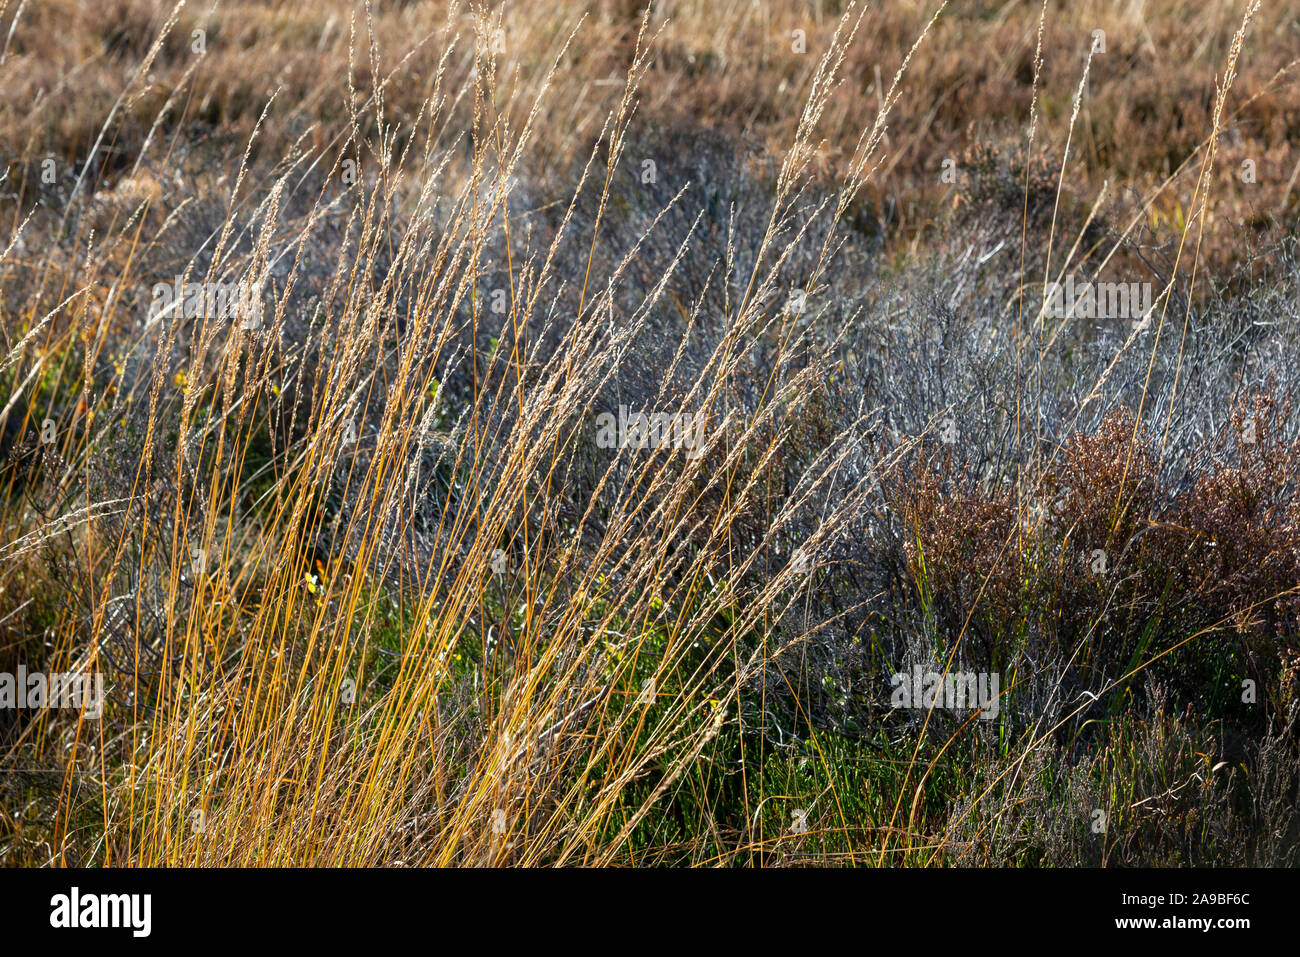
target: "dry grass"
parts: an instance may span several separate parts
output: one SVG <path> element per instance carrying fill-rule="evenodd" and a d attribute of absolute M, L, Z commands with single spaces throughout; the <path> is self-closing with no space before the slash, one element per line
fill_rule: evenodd
<path fill-rule="evenodd" d="M 125 865 L 420 865 L 1122 862 L 1290 860 L 1295 757 L 1300 552 L 1293 380 L 1275 354 L 1298 319 L 1254 322 L 1265 285 L 1285 288 L 1295 90 L 1285 39 L 1300 23 L 1294 11 L 1217 4 L 1189 31 L 1179 4 L 932 7 L 680 3 L 465 7 L 405 3 L 228 4 L 212 11 L 125 0 L 108 10 L 57 0 L 2 8 L 0 132 L 14 240 L 1 260 L 0 666 L 104 672 L 112 699 L 98 722 L 64 711 L 3 712 L 0 851 L 10 863 Z M 1042 282 L 1068 270 L 1158 278 L 1156 311 L 1129 334 L 1041 316 Z M 922 663 L 997 669 L 1008 690 L 999 722 L 888 711 L 887 674 Z M 700 448 L 610 448 L 596 442 L 598 415 L 623 409 L 700 415 Z M 262 321 L 150 311 L 154 286 L 177 278 L 260 289 Z M 1113 842 L 1099 850 L 1080 836 L 1097 801 L 1124 802 Z M 1216 721 L 1216 746 L 1243 760 L 1178 790 Z M 1159 827 L 1143 817 L 1156 801 L 1188 801 L 1204 826 Z M 1023 810 L 1044 803 L 1079 817 L 1034 829 Z M 1073 556 L 1082 546 L 1112 555 L 1110 574 L 1094 575 Z M 1241 678 L 1259 683 L 1260 707 L 1244 710 L 1229 699 Z M 1250 253 L 1237 226 L 1249 219 L 1265 252 Z M 939 179 L 947 156 L 960 158 L 961 181 Z M 1235 173 L 1244 158 L 1258 160 L 1255 184 Z M 963 439 L 940 439 L 955 416 Z"/>

